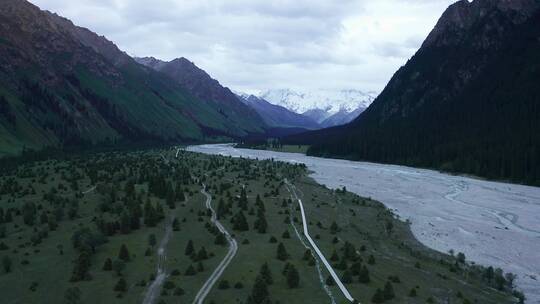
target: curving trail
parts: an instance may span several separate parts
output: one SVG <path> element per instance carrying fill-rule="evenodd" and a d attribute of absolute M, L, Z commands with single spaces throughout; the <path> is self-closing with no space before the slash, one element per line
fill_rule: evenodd
<path fill-rule="evenodd" d="M 305 236 L 318 256 L 321 260 L 334 280 L 346 299 L 350 301 L 350 302 L 354 302 L 355 300 L 351 295 L 345 286 L 341 281 L 339 277 L 335 272 L 330 264 L 326 259 L 318 247 L 309 234 L 307 226 L 307 222 L 302 201 L 297 195 L 295 188 L 295 186 L 290 183 L 287 179 L 284 180 L 287 185 L 288 189 L 293 195 L 299 204 L 302 218 L 303 230 Z"/>
<path fill-rule="evenodd" d="M 146 292 L 145 296 L 142 303 L 145 304 L 152 304 L 159 297 L 161 290 L 163 284 L 168 275 L 166 271 L 165 265 L 166 259 L 167 261 L 166 247 L 171 237 L 173 231 L 172 227 L 172 223 L 175 217 L 174 215 L 171 215 L 166 226 L 166 230 L 164 235 L 161 241 L 157 251 L 158 255 L 158 260 L 157 267 L 156 276 L 154 280 L 151 284 Z"/>
<path fill-rule="evenodd" d="M 205 189 L 205 185 L 203 185 L 203 189 L 201 189 L 201 193 L 206 196 L 206 206 L 212 213 L 211 222 L 218 228 L 220 232 L 224 234 L 226 238 L 229 243 L 229 250 L 224 258 L 217 267 L 208 279 L 204 284 L 197 294 L 193 302 L 195 304 L 202 304 L 214 285 L 221 276 L 225 269 L 230 263 L 236 254 L 238 247 L 236 240 L 234 239 L 217 219 L 216 213 L 211 205 L 212 197 Z"/>

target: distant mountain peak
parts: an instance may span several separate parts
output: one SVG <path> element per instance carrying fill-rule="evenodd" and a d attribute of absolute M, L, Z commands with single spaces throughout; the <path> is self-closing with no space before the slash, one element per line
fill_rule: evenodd
<path fill-rule="evenodd" d="M 269 101 L 274 104 L 282 106 L 294 112 L 307 115 L 319 123 L 322 123 L 327 119 L 334 115 L 340 113 L 340 116 L 345 117 L 345 114 L 353 113 L 359 109 L 364 110 L 371 104 L 376 96 L 374 92 L 365 92 L 353 89 L 335 90 L 328 90 L 298 91 L 287 88 L 264 91 L 259 97 Z M 343 121 L 333 120 L 339 123 L 346 123 L 350 121 Z"/>

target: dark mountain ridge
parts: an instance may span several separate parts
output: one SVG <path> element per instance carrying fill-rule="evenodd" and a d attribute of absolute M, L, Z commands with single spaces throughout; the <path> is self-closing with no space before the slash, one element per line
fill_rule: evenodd
<path fill-rule="evenodd" d="M 494 179 L 501 179 L 540 185 L 540 94 L 538 87 L 540 80 L 540 21 L 539 2 L 532 0 L 478 0 L 470 2 L 464 0 L 451 5 L 443 15 L 420 49 L 405 65 L 396 72 L 384 90 L 369 108 L 354 121 L 346 126 L 322 130 L 288 138 L 289 142 L 313 143 L 308 154 L 435 168 L 452 172 L 467 173 Z"/>
<path fill-rule="evenodd" d="M 164 74 L 171 78 L 184 88 L 192 95 L 203 101 L 206 101 L 224 105 L 233 110 L 231 114 L 230 120 L 259 127 L 260 132 L 266 127 L 262 122 L 263 120 L 258 113 L 238 100 L 236 95 L 228 88 L 223 86 L 206 72 L 195 65 L 194 63 L 183 57 L 175 59 L 169 62 L 162 61 L 152 57 L 134 58 L 137 62 Z M 238 128 L 242 128 L 242 124 L 238 124 Z"/>
<path fill-rule="evenodd" d="M 268 126 L 275 128 L 301 128 L 307 130 L 319 129 L 320 125 L 312 119 L 306 116 L 291 111 L 281 106 L 272 104 L 264 99 L 251 95 L 237 95 L 237 98 L 255 110 L 263 119 Z"/>
<path fill-rule="evenodd" d="M 16 154 L 24 148 L 40 149 L 46 146 L 57 146 L 129 141 L 134 142 L 144 141 L 169 142 L 209 140 L 209 137 L 239 137 L 254 133 L 263 133 L 266 127 L 256 113 L 236 100 L 231 103 L 218 99 L 202 100 L 186 87 L 164 74 L 139 64 L 110 41 L 55 14 L 44 11 L 24 0 L 2 0 L 0 4 L 0 120 L 0 154 Z"/>

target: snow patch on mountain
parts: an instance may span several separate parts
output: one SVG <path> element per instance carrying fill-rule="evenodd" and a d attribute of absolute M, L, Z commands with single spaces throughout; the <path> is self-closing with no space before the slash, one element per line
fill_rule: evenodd
<path fill-rule="evenodd" d="M 304 91 L 297 91 L 289 89 L 276 89 L 263 92 L 258 96 L 268 101 L 271 103 L 282 106 L 296 113 L 303 114 L 309 111 L 318 110 L 326 112 L 325 119 L 340 112 L 345 112 L 350 113 L 360 108 L 366 109 L 373 101 L 377 95 L 375 92 L 365 92 L 351 89 L 345 90 L 326 90 Z"/>

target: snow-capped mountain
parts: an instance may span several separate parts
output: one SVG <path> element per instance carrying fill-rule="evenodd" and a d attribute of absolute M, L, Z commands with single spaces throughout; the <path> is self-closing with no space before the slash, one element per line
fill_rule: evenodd
<path fill-rule="evenodd" d="M 259 97 L 268 101 L 271 103 L 282 106 L 294 112 L 308 116 L 322 124 L 326 120 L 337 114 L 343 117 L 351 117 L 345 114 L 356 113 L 360 113 L 368 107 L 373 101 L 377 94 L 373 92 L 365 92 L 357 90 L 327 90 L 305 91 L 296 91 L 289 89 L 278 89 L 276 90 L 269 90 L 260 94 Z M 349 121 L 334 120 L 336 124 L 348 123 Z M 333 123 L 327 125 L 336 125 Z M 353 115 L 352 119 L 356 118 Z"/>

